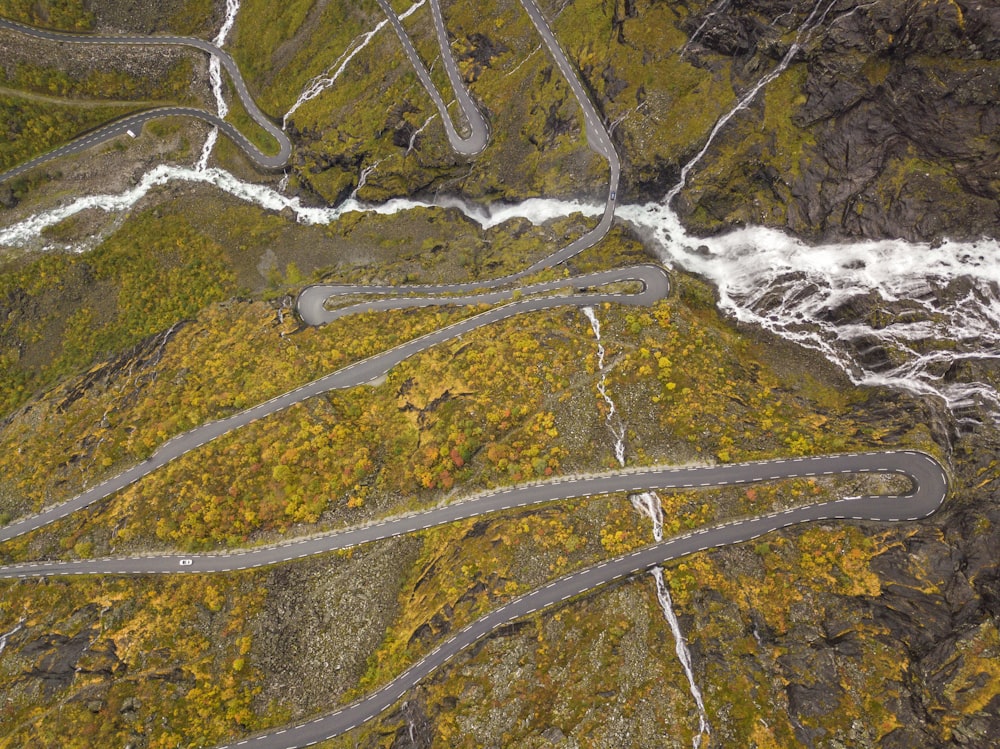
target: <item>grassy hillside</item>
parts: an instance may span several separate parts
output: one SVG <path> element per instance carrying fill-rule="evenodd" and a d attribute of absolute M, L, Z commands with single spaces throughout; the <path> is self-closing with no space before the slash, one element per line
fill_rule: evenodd
<path fill-rule="evenodd" d="M 935 408 L 898 394 L 854 388 L 820 357 L 719 317 L 710 286 L 675 272 L 671 297 L 650 308 L 600 307 L 608 389 L 625 424 L 628 464 L 719 462 L 891 447 L 917 447 L 950 459 L 955 492 L 945 514 L 920 525 L 828 523 L 672 562 L 665 571 L 713 726 L 707 746 L 984 746 L 997 712 L 997 437 L 992 427 L 962 434 Z M 260 402 L 339 367 L 472 313 L 464 309 L 429 309 L 345 319 L 319 329 L 302 328 L 290 309 L 295 292 L 314 279 L 400 283 L 487 279 L 524 267 L 590 226 L 577 216 L 536 227 L 521 219 L 485 232 L 452 210 L 419 210 L 388 217 L 351 213 L 329 226 L 306 226 L 199 185 L 156 189 L 128 216 L 79 215 L 45 231 L 45 243 L 93 246 L 86 254 L 7 253 L 0 274 L 0 516 L 8 520 L 70 496 L 133 463 L 180 431 Z M 649 523 L 620 495 L 507 513 L 271 569 L 204 577 L 3 581 L 0 598 L 0 747 L 202 746 L 318 714 L 379 686 L 476 616 L 559 575 L 650 542 Z M 322 396 L 205 446 L 91 509 L 0 548 L 0 562 L 249 546 L 370 520 L 522 481 L 616 468 L 590 326 L 579 310 L 565 308 L 523 316 L 464 336 L 403 363 L 377 385 Z M 336 86 L 300 108 L 289 124 L 295 144 L 290 191 L 328 203 L 354 190 L 362 169 L 376 165 L 360 195 L 369 199 L 440 190 L 488 200 L 598 194 L 607 169 L 582 142 L 578 113 L 515 0 L 483 5 L 459 0 L 445 8 L 459 62 L 490 122 L 494 141 L 480 159 L 467 163 L 450 153 L 439 122 L 386 27 L 348 66 Z M 326 746 L 389 747 L 412 736 L 419 746 L 690 746 L 698 720 L 651 582 L 641 574 L 503 629 L 428 679 L 385 715 Z M 787 36 L 738 57 L 709 46 L 678 56 L 705 7 L 584 1 L 547 8 L 557 33 L 616 132 L 631 197 L 658 196 L 753 77 L 771 66 Z M 799 177 L 826 141 L 800 119 L 811 72 L 795 64 L 709 156 L 693 182 L 688 214 L 701 229 L 758 217 L 784 223 L 790 199 L 766 168 Z M 244 1 L 231 47 L 263 109 L 279 120 L 303 90 L 380 20 L 375 3 Z M 56 141 L 111 114 L 111 102 L 85 107 L 73 102 L 100 89 L 129 102 L 160 95 L 206 97 L 196 69 L 166 66 L 163 77 L 84 75 L 27 60 L 6 75 L 13 123 Z M 141 141 L 82 156 L 17 184 L 3 219 L 129 180 L 163 158 L 191 164 L 202 141 L 198 127 L 158 122 Z M 722 491 L 664 493 L 665 533 L 832 496 L 900 489 L 881 480 L 814 480 Z M 130 18 L 128 5 L 38 2 L 0 10 L 32 22 L 84 28 Z M 616 227 L 603 243 L 568 263 L 568 272 L 649 261 L 648 252 L 626 228 Z M 222 6 L 195 1 L 164 3 L 162 18 L 133 17 L 141 27 L 212 34 Z M 915 150 L 910 160 L 888 160 L 901 195 L 911 173 L 951 179 Z M 407 22 L 428 65 L 437 55 L 427 7 Z M 216 158 L 241 175 L 259 178 L 224 141 Z M 41 136 L 8 142 L 13 161 L 46 145 Z"/>
<path fill-rule="evenodd" d="M 463 622 L 560 573 L 649 542 L 649 528 L 622 497 L 607 497 L 490 518 L 275 570 L 192 579 L 26 581 L 6 584 L 0 630 L 24 627 L 11 637 L 0 665 L 8 672 L 7 745 L 141 741 L 147 746 L 213 742 L 330 708 L 385 681 Z M 534 314 L 471 334 L 400 365 L 383 384 L 318 398 L 197 451 L 88 512 L 3 547 L 3 559 L 62 558 L 252 543 L 375 518 L 509 482 L 614 466 L 597 384 L 595 344 L 584 316 L 568 309 Z M 61 361 L 89 362 L 96 352 L 145 341 L 19 409 L 4 429 L 4 502 L 9 516 L 69 494 L 135 460 L 176 431 L 253 404 L 315 376 L 467 313 L 430 310 L 346 319 L 320 329 L 298 329 L 281 296 L 313 273 L 309 245 L 327 246 L 326 267 L 341 259 L 340 277 L 402 273 L 417 281 L 474 274 L 477 266 L 461 265 L 462 245 L 477 245 L 482 267 L 525 261 L 569 227 L 534 229 L 516 223 L 484 235 L 450 214 L 343 221 L 327 230 L 296 226 L 251 208 L 230 205 L 210 231 L 197 230 L 169 211 L 156 218 L 177 265 L 214 280 L 200 292 L 167 282 L 170 266 L 146 266 L 118 253 L 144 245 L 154 217 L 140 212 L 98 250 L 57 270 L 64 284 L 88 270 L 121 299 L 117 316 L 95 321 L 86 347 L 68 339 Z M 905 444 L 934 449 L 925 432 L 912 427 L 903 409 L 872 425 L 863 415 L 867 394 L 847 392 L 825 366 L 799 354 L 791 360 L 719 320 L 703 283 L 677 275 L 673 297 L 646 311 L 607 305 L 598 310 L 610 359 L 609 388 L 626 420 L 631 463 L 729 460 Z M 499 719 L 510 742 L 528 741 L 552 724 L 589 732 L 588 699 L 608 691 L 650 707 L 622 713 L 650 738 L 663 722 L 689 726 L 690 705 L 648 582 L 641 579 L 592 595 L 516 628 L 420 687 L 419 701 L 436 746 L 476 737 Z M 799 621 L 792 600 L 863 600 L 879 592 L 869 564 L 896 532 L 805 531 L 740 550 L 699 555 L 674 566 L 669 578 L 685 621 L 702 613 L 704 591 L 744 585 L 762 568 L 771 587 L 735 596 L 772 627 Z M 667 531 L 863 488 L 802 481 L 746 490 L 664 496 Z M 642 247 L 618 230 L 571 265 L 588 269 L 642 260 Z M 761 732 L 749 712 L 713 715 L 718 729 L 739 737 Z M 271 269 L 257 268 L 256 299 L 231 297 L 237 278 L 247 279 L 267 248 L 275 254 Z M 123 298 L 149 293 L 161 312 L 135 320 Z M 503 698 L 476 675 L 484 667 L 509 673 Z M 534 672 L 548 673 L 563 702 L 540 697 Z M 442 707 L 471 688 L 480 707 L 458 712 Z M 882 679 L 891 660 L 865 659 L 868 680 Z M 701 666 L 735 695 L 752 688 L 711 672 L 713 660 Z M 429 227 L 451 252 L 415 244 Z M 348 582 L 362 567 L 369 582 L 362 601 Z M 233 245 L 249 220 L 258 243 Z M 319 621 L 356 621 L 365 623 L 325 632 Z M 495 649 L 510 637 L 520 665 Z M 557 716 L 533 711 L 542 703 L 565 704 Z M 725 561 L 734 553 L 758 561 L 733 568 Z M 367 242 L 380 265 L 359 264 Z M 573 653 L 591 653 L 589 666 L 572 664 Z M 364 735 L 393 729 L 394 716 Z M 523 259 L 507 257 L 507 247 L 523 247 Z M 321 662 L 343 666 L 332 680 Z M 345 237 L 354 237 L 353 256 L 344 255 Z M 773 724 L 777 740 L 791 729 Z"/>

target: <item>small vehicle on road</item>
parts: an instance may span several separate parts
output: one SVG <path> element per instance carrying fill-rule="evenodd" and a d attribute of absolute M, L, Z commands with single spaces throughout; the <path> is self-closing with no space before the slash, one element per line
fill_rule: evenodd
<path fill-rule="evenodd" d="M 188 558 L 184 558 L 179 561 L 180 566 L 189 566 L 193 564 L 193 559 Z"/>
<path fill-rule="evenodd" d="M 616 199 L 616 191 L 612 191 L 610 194 L 610 200 L 613 201 Z"/>

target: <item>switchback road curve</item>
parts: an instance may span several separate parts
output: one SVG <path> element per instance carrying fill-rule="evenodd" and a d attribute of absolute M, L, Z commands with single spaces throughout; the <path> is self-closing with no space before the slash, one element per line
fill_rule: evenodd
<path fill-rule="evenodd" d="M 488 143 L 489 129 L 480 109 L 476 106 L 463 82 L 461 74 L 450 50 L 450 42 L 443 21 L 439 0 L 431 0 L 432 15 L 441 53 L 441 59 L 450 81 L 461 112 L 469 126 L 470 134 L 464 138 L 457 132 L 442 96 L 433 83 L 429 72 L 422 62 L 400 20 L 387 0 L 377 0 L 380 6 L 395 31 L 414 70 L 438 111 L 451 146 L 457 153 L 471 156 L 481 153 Z"/>
<path fill-rule="evenodd" d="M 77 153 L 124 134 L 130 129 L 137 132 L 146 121 L 167 116 L 181 116 L 197 118 L 217 127 L 232 139 L 259 168 L 273 170 L 282 169 L 289 161 L 292 145 L 287 135 L 264 114 L 250 95 L 239 69 L 232 57 L 213 43 L 198 38 L 177 36 L 107 35 L 63 32 L 37 28 L 0 17 L 0 28 L 50 42 L 88 45 L 183 46 L 198 49 L 217 58 L 228 73 L 239 97 L 250 117 L 273 137 L 279 145 L 279 152 L 272 157 L 264 153 L 231 124 L 208 111 L 189 107 L 161 107 L 128 116 L 87 133 L 64 145 L 0 174 L 0 182 L 11 179 L 53 159 Z"/>
<path fill-rule="evenodd" d="M 938 509 L 947 491 L 947 476 L 938 462 L 925 453 L 913 451 L 887 451 L 690 467 L 652 467 L 599 475 L 559 479 L 500 489 L 437 507 L 331 533 L 265 547 L 204 554 L 176 554 L 26 563 L 0 567 L 0 578 L 22 578 L 54 575 L 216 573 L 258 568 L 416 532 L 436 526 L 536 504 L 619 492 L 636 493 L 647 491 L 720 487 L 789 479 L 871 473 L 900 475 L 910 480 L 913 489 L 905 495 L 851 497 L 784 510 L 710 527 L 653 545 L 640 552 L 621 557 L 642 562 L 632 573 L 665 561 L 661 551 L 668 548 L 676 556 L 743 541 L 774 530 L 809 521 L 837 519 L 884 521 L 919 520 Z M 550 605 L 560 597 L 539 598 L 537 591 L 525 597 Z M 589 578 L 600 585 L 613 578 L 589 571 Z M 564 594 L 564 586 L 546 586 Z M 595 569 L 604 569 L 611 562 L 598 564 Z M 577 579 L 581 572 L 564 579 Z"/>
<path fill-rule="evenodd" d="M 379 379 L 400 362 L 435 345 L 482 327 L 520 314 L 570 305 L 588 306 L 610 301 L 617 303 L 648 306 L 665 297 L 669 290 L 667 275 L 660 266 L 646 265 L 585 275 L 519 289 L 521 295 L 539 293 L 480 313 L 343 368 L 232 416 L 205 424 L 168 440 L 149 458 L 67 501 L 11 523 L 0 529 L 0 543 L 45 526 L 87 507 L 122 489 L 170 462 L 214 439 L 308 399 L 332 390 L 350 388 Z M 364 303 L 336 311 L 331 317 L 337 317 L 371 307 L 381 309 L 428 304 L 458 304 L 473 305 L 515 294 L 511 291 L 454 298 L 445 297 L 425 300 L 405 298 Z M 584 288 L 618 281 L 639 283 L 642 289 L 635 293 L 603 293 L 596 289 L 567 294 L 545 294 L 563 288 Z M 322 303 L 311 314 L 321 316 Z"/>
<path fill-rule="evenodd" d="M 831 456 L 688 468 L 651 468 L 598 476 L 577 477 L 503 489 L 471 497 L 464 501 L 363 526 L 270 547 L 200 555 L 161 555 L 131 558 L 29 563 L 0 568 L 0 577 L 19 578 L 55 575 L 192 573 L 224 572 L 280 563 L 495 512 L 562 499 L 619 492 L 713 487 L 790 478 L 873 472 L 903 475 L 911 481 L 912 491 L 900 496 L 852 497 L 740 519 L 679 536 L 565 576 L 508 603 L 470 624 L 379 690 L 329 715 L 226 745 L 278 749 L 306 746 L 339 735 L 378 715 L 422 679 L 465 648 L 506 623 L 618 579 L 681 556 L 714 547 L 746 541 L 784 527 L 810 521 L 841 519 L 888 521 L 921 519 L 938 509 L 947 492 L 947 477 L 939 463 L 924 453 L 901 451 Z M 315 395 L 376 380 L 406 357 L 477 328 L 524 312 L 568 305 L 591 305 L 606 301 L 630 304 L 651 304 L 670 290 L 665 272 L 657 266 L 639 266 L 524 286 L 516 291 L 506 287 L 532 273 L 554 265 L 595 244 L 607 233 L 613 218 L 620 166 L 606 129 L 533 0 L 521 1 L 581 104 L 591 147 L 607 159 L 610 167 L 608 199 L 602 221 L 591 231 L 518 274 L 491 281 L 403 288 L 318 285 L 305 289 L 296 303 L 305 322 L 320 324 L 354 312 L 428 305 L 495 303 L 499 306 L 349 366 L 243 412 L 172 438 L 148 459 L 65 503 L 0 529 L 0 541 L 39 528 L 102 499 L 204 443 Z M 478 148 L 475 105 L 465 110 L 472 134 L 460 148 Z M 371 296 L 335 310 L 326 309 L 329 297 Z M 640 287 L 635 292 L 601 292 L 604 285 L 629 282 Z M 444 36 L 438 1 L 431 0 L 440 42 Z M 462 82 L 451 79 L 458 92 Z"/>
<path fill-rule="evenodd" d="M 908 495 L 897 497 L 856 497 L 791 509 L 718 525 L 676 537 L 554 580 L 547 585 L 510 602 L 465 627 L 379 690 L 329 715 L 260 736 L 224 745 L 222 749 L 246 746 L 256 749 L 289 749 L 308 746 L 355 729 L 399 701 L 406 692 L 455 655 L 507 623 L 610 582 L 694 552 L 752 540 L 764 534 L 804 522 L 840 519 L 873 520 L 918 519 L 935 512 L 947 493 L 947 479 L 939 464 L 931 457 L 919 452 L 886 452 L 719 466 L 701 469 L 665 469 L 674 481 L 663 481 L 658 470 L 608 477 L 623 491 L 641 491 L 654 488 L 721 485 L 796 476 L 828 475 L 843 472 L 899 473 L 910 478 L 914 488 Z"/>
<path fill-rule="evenodd" d="M 911 521 L 927 517 L 939 508 L 948 491 L 947 477 L 941 465 L 930 456 L 913 450 L 814 457 L 685 468 L 651 468 L 600 476 L 578 477 L 503 489 L 430 510 L 278 546 L 205 555 L 169 555 L 111 559 L 32 563 L 0 568 L 0 577 L 22 578 L 55 575 L 191 573 L 225 572 L 271 565 L 430 528 L 434 526 L 544 502 L 619 492 L 719 487 L 785 479 L 871 473 L 900 475 L 909 479 L 913 489 L 905 495 L 848 497 L 817 504 L 790 508 L 712 526 L 666 540 L 553 580 L 543 587 L 515 599 L 471 623 L 377 691 L 330 714 L 315 719 L 224 746 L 250 746 L 260 749 L 290 749 L 309 745 L 338 736 L 371 719 L 399 700 L 405 693 L 454 656 L 503 625 L 613 581 L 691 553 L 752 540 L 768 533 L 805 522 L 834 520 Z"/>

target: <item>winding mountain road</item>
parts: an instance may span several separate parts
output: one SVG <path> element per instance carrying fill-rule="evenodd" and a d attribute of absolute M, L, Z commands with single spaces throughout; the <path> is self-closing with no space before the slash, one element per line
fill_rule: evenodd
<path fill-rule="evenodd" d="M 470 156 L 480 154 L 489 142 L 489 129 L 480 109 L 476 105 L 464 83 L 456 62 L 450 51 L 450 43 L 438 0 L 431 0 L 432 15 L 441 53 L 441 58 L 463 117 L 471 133 L 464 137 L 459 134 L 452 120 L 442 95 L 433 83 L 429 72 L 421 60 L 400 19 L 387 0 L 378 0 L 379 5 L 393 27 L 416 74 L 439 112 L 451 147 L 458 153 Z"/>
<path fill-rule="evenodd" d="M 151 457 L 69 500 L 0 528 L 0 543 L 52 523 L 87 507 L 122 489 L 174 460 L 212 440 L 308 399 L 332 390 L 350 388 L 379 379 L 400 362 L 433 346 L 479 328 L 520 314 L 569 305 L 586 306 L 612 301 L 622 304 L 649 305 L 668 294 L 669 284 L 665 271 L 657 266 L 648 265 L 602 272 L 523 288 L 520 293 L 543 293 L 569 286 L 587 286 L 622 281 L 634 281 L 642 285 L 642 291 L 633 294 L 592 291 L 561 295 L 530 296 L 480 313 L 350 365 L 227 418 L 207 423 L 167 441 Z M 399 299 L 368 302 L 325 314 L 331 319 L 369 308 L 385 309 L 428 304 L 442 305 L 451 304 L 475 305 L 514 292 L 500 292 L 456 298 Z M 303 316 L 319 323 L 325 321 L 321 303 L 314 295 Z M 343 286 L 344 293 L 355 292 L 366 288 Z"/>
<path fill-rule="evenodd" d="M 225 745 L 261 749 L 293 749 L 337 736 L 375 717 L 442 664 L 500 626 L 616 580 L 690 553 L 749 540 L 803 522 L 846 519 L 885 522 L 922 519 L 937 510 L 948 493 L 948 478 L 942 466 L 931 456 L 916 451 L 890 451 L 696 467 L 658 467 L 520 485 L 473 496 L 458 502 L 349 529 L 267 547 L 194 555 L 173 554 L 71 561 L 33 562 L 0 567 L 0 578 L 103 574 L 132 575 L 229 572 L 282 563 L 483 515 L 546 502 L 618 492 L 719 487 L 785 479 L 871 473 L 902 475 L 910 481 L 912 489 L 904 495 L 848 497 L 727 522 L 678 536 L 553 580 L 547 586 L 516 598 L 468 625 L 377 691 L 328 715 Z M 319 284 L 304 289 L 297 302 L 297 311 L 308 324 L 319 325 L 355 312 L 431 305 L 500 304 L 488 310 L 344 368 L 233 416 L 212 422 L 170 439 L 145 461 L 65 502 L 0 529 L 0 542 L 30 532 L 87 507 L 213 439 L 320 394 L 377 380 L 401 361 L 442 342 L 514 315 L 566 305 L 588 306 L 607 301 L 648 306 L 669 293 L 668 275 L 659 266 L 641 265 L 512 288 L 515 281 L 570 258 L 605 237 L 613 219 L 621 166 L 605 126 L 533 0 L 521 1 L 581 105 L 590 147 L 608 160 L 610 169 L 607 207 L 597 227 L 521 272 L 490 281 L 408 287 Z M 459 136 L 401 24 L 384 0 L 378 0 L 393 24 L 415 69 L 440 110 L 454 148 L 471 156 L 488 143 L 486 122 L 446 60 L 451 57 L 438 0 L 430 0 L 443 59 L 471 133 Z M 209 43 L 178 37 L 91 37 L 87 43 L 186 44 L 218 55 L 234 80 L 243 81 L 230 58 Z M 77 35 L 29 30 L 47 40 L 79 42 Z M 631 282 L 638 291 L 601 291 L 602 286 Z M 328 299 L 347 298 L 342 308 L 327 309 Z M 84 148 L 99 140 L 65 146 Z M 153 110 L 134 117 L 157 116 Z M 354 301 L 359 294 L 372 298 Z"/>
<path fill-rule="evenodd" d="M 272 156 L 265 154 L 234 126 L 210 111 L 189 107 L 159 107 L 128 116 L 85 134 L 64 145 L 0 174 L 0 182 L 14 178 L 48 161 L 80 152 L 124 134 L 130 130 L 137 132 L 148 121 L 162 117 L 175 116 L 191 117 L 202 120 L 217 127 L 232 139 L 259 168 L 278 171 L 288 164 L 292 147 L 287 135 L 262 112 L 248 91 L 240 70 L 230 55 L 211 42 L 196 38 L 179 36 L 106 35 L 64 32 L 37 28 L 0 17 L 0 28 L 48 42 L 84 45 L 181 46 L 194 48 L 216 57 L 229 75 L 239 97 L 250 117 L 273 137 L 279 145 L 278 153 Z"/>

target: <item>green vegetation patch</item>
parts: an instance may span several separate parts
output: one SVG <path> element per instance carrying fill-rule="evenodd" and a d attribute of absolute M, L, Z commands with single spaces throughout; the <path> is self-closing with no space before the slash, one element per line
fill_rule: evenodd
<path fill-rule="evenodd" d="M 137 77 L 118 70 L 92 69 L 82 75 L 57 67 L 45 67 L 27 62 L 20 62 L 14 66 L 0 68 L 0 81 L 4 85 L 27 92 L 74 99 L 109 100 L 145 100 L 170 101 L 179 104 L 198 104 L 197 100 L 192 98 L 191 83 L 194 72 L 192 59 L 186 57 L 170 67 L 166 75 L 157 80 L 143 76 Z"/>
<path fill-rule="evenodd" d="M 4 0 L 0 13 L 7 18 L 36 26 L 77 31 L 89 30 L 94 26 L 95 14 L 88 8 L 89 4 L 78 0 Z"/>
<path fill-rule="evenodd" d="M 41 388 L 52 384 L 56 379 L 124 349 L 195 314 L 208 303 L 224 298 L 234 291 L 234 279 L 227 267 L 222 249 L 199 233 L 182 217 L 159 218 L 151 211 L 134 218 L 121 230 L 86 255 L 49 254 L 10 263 L 0 276 L 0 299 L 6 300 L 7 313 L 0 331 L 0 375 L 3 413 L 10 412 Z"/>
<path fill-rule="evenodd" d="M 7 644 L 0 668 L 5 687 L 1 747 L 52 746 L 83 748 L 123 745 L 141 735 L 149 748 L 168 749 L 183 743 L 213 744 L 229 732 L 265 727 L 251 706 L 260 689 L 260 676 L 247 661 L 254 639 L 247 620 L 266 598 L 267 573 L 244 574 L 218 578 L 205 576 L 4 581 L 0 617 L 4 631 L 21 627 Z M 62 693 L 67 699 L 53 705 L 52 695 Z"/>
<path fill-rule="evenodd" d="M 83 107 L 70 104 L 59 105 L 51 101 L 39 101 L 7 93 L 0 93 L 0 116 L 3 120 L 6 131 L 4 140 L 0 145 L 0 170 L 6 170 L 55 148 L 92 129 L 136 111 L 139 107 L 132 103 L 110 104 L 97 107 Z"/>

